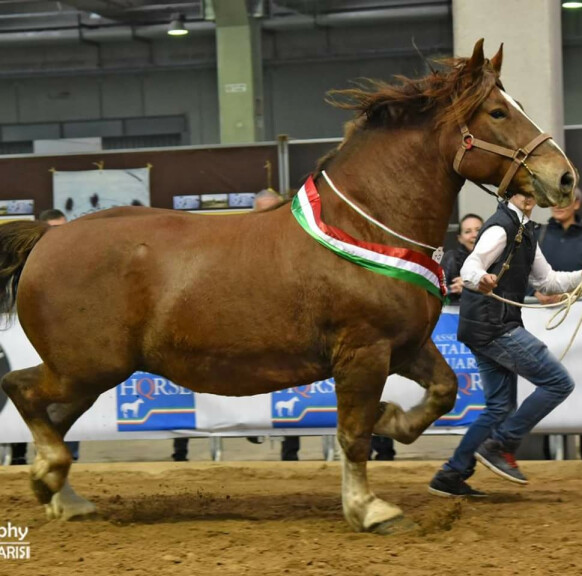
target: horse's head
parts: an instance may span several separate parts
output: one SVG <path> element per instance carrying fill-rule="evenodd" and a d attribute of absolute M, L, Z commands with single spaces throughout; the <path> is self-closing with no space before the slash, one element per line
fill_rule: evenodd
<path fill-rule="evenodd" d="M 485 59 L 483 51 L 483 39 L 476 43 L 472 58 L 452 60 L 456 78 L 456 86 L 451 107 L 442 114 L 443 119 L 450 120 L 448 131 L 455 151 L 454 170 L 463 177 L 480 184 L 488 183 L 498 186 L 500 196 L 517 192 L 533 195 L 540 206 L 566 206 L 572 203 L 572 195 L 577 179 L 576 171 L 559 146 L 528 117 L 521 106 L 504 89 L 499 79 L 502 61 L 502 46 L 491 60 Z"/>
<path fill-rule="evenodd" d="M 541 207 L 570 205 L 577 178 L 575 169 L 549 135 L 545 135 L 527 116 L 521 106 L 504 89 L 499 79 L 502 62 L 502 47 L 491 60 L 484 58 L 482 39 L 476 43 L 472 58 L 452 58 L 444 61 L 442 67 L 423 78 L 413 79 L 399 76 L 400 85 L 364 79 L 356 88 L 331 91 L 329 102 L 338 107 L 356 111 L 356 119 L 349 124 L 344 141 L 339 148 L 320 160 L 319 170 L 331 165 L 356 134 L 388 134 L 390 147 L 394 142 L 394 133 L 385 128 L 406 129 L 400 132 L 396 151 L 391 147 L 390 152 L 399 166 L 411 157 L 419 164 L 431 162 L 429 148 L 438 148 L 437 153 L 445 162 L 447 175 L 454 169 L 462 177 L 480 184 L 498 185 L 500 196 L 517 192 L 533 195 Z M 420 147 L 406 147 L 401 136 L 419 133 L 425 131 Z M 377 150 L 381 143 L 377 137 L 373 144 Z M 434 138 L 434 130 L 439 130 L 440 138 Z M 361 149 L 360 140 L 354 145 Z"/>

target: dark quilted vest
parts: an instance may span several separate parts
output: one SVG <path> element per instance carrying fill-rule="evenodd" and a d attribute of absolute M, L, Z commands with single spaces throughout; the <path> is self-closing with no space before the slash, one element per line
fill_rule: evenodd
<path fill-rule="evenodd" d="M 528 288 L 528 279 L 535 256 L 536 244 L 532 221 L 525 228 L 521 244 L 516 244 L 515 239 L 519 226 L 519 216 L 504 204 L 499 204 L 497 211 L 485 224 L 480 232 L 477 243 L 487 228 L 494 226 L 503 226 L 507 236 L 507 244 L 502 254 L 486 272 L 498 275 L 511 250 L 516 246 L 509 268 L 502 277 L 494 291 L 497 295 L 516 302 L 523 302 Z M 484 346 L 494 339 L 518 326 L 523 326 L 521 315 L 521 308 L 501 302 L 482 293 L 465 288 L 461 300 L 458 334 L 458 340 L 470 347 Z"/>

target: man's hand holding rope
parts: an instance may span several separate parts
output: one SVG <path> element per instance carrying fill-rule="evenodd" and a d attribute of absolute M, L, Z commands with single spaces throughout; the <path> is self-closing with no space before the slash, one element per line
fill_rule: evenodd
<path fill-rule="evenodd" d="M 497 275 L 493 274 L 484 274 L 479 281 L 478 290 L 484 294 L 490 294 L 494 288 L 497 287 Z"/>

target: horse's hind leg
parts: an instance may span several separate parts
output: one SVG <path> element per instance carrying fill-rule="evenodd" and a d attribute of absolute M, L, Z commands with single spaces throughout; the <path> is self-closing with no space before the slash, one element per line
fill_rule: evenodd
<path fill-rule="evenodd" d="M 454 407 L 457 390 L 457 378 L 432 341 L 428 340 L 415 358 L 406 369 L 399 370 L 398 374 L 415 381 L 427 390 L 422 402 L 405 412 L 399 405 L 389 402 L 380 404 L 380 409 L 374 429 L 375 434 L 388 436 L 404 444 L 410 444 L 420 436 L 425 429 L 441 416 L 447 413 Z"/>
<path fill-rule="evenodd" d="M 74 517 L 88 516 L 96 512 L 96 508 L 93 503 L 77 494 L 70 485 L 67 478 L 62 489 L 53 495 L 50 503 L 45 506 L 48 519 L 55 519 L 68 520 Z M 48 409 L 50 419 L 56 427 L 60 435 L 64 438 L 67 432 L 77 419 L 91 407 L 97 398 L 97 396 L 89 398 L 85 398 L 66 404 L 59 403 L 50 405 Z"/>
<path fill-rule="evenodd" d="M 385 349 L 375 348 L 361 349 L 353 355 L 348 364 L 334 368 L 338 411 L 338 438 L 343 454 L 343 468 L 342 501 L 344 514 L 351 527 L 357 531 L 373 531 L 381 533 L 391 533 L 410 527 L 399 508 L 376 497 L 369 487 L 366 470 L 372 432 L 378 405 L 387 374 L 389 363 L 389 356 Z"/>
<path fill-rule="evenodd" d="M 59 516 L 63 516 L 64 511 L 63 506 L 59 504 L 59 498 L 53 504 L 53 497 L 61 492 L 60 500 L 74 501 L 76 495 L 67 483 L 67 478 L 72 458 L 63 441 L 64 434 L 79 416 L 93 403 L 94 399 L 71 400 L 71 394 L 56 376 L 47 369 L 44 364 L 33 368 L 11 372 L 2 379 L 2 387 L 13 402 L 31 431 L 35 444 L 37 454 L 31 469 L 31 477 L 32 487 L 39 501 L 47 506 L 47 512 L 50 517 L 55 517 L 55 510 L 61 510 Z M 62 403 L 61 409 L 54 403 Z M 77 501 L 77 509 L 82 508 Z M 89 508 L 85 505 L 85 514 Z"/>

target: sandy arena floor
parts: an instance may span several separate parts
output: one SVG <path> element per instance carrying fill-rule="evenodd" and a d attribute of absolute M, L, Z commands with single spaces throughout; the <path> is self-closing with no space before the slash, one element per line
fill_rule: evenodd
<path fill-rule="evenodd" d="M 226 575 L 389 576 L 574 575 L 582 575 L 582 518 L 580 500 L 582 489 L 582 461 L 524 462 L 522 468 L 530 477 L 530 485 L 524 488 L 507 483 L 482 468 L 474 478 L 474 485 L 491 493 L 487 500 L 456 502 L 428 495 L 426 485 L 441 462 L 371 462 L 370 475 L 373 487 L 380 496 L 399 505 L 419 525 L 415 531 L 393 537 L 351 533 L 342 516 L 340 498 L 340 466 L 338 462 L 279 462 L 177 463 L 169 462 L 76 464 L 70 478 L 77 491 L 98 504 L 99 517 L 81 522 L 48 522 L 29 489 L 25 467 L 0 467 L 0 523 L 30 527 L 31 557 L 29 561 L 0 561 L 0 576 L 120 575 Z"/>

